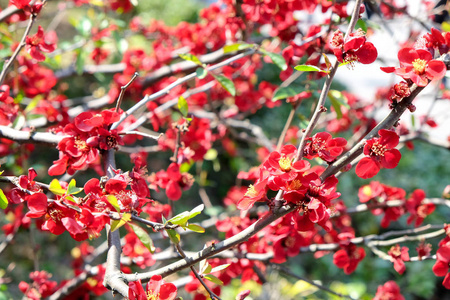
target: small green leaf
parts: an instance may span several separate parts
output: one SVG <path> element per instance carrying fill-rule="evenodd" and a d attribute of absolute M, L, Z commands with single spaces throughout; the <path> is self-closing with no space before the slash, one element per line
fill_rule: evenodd
<path fill-rule="evenodd" d="M 5 210 L 8 205 L 8 201 L 3 191 L 0 188 L 0 208 Z"/>
<path fill-rule="evenodd" d="M 120 220 L 114 220 L 111 224 L 111 231 L 114 231 L 121 227 L 131 220 L 131 214 L 129 213 L 124 213 L 121 218 Z"/>
<path fill-rule="evenodd" d="M 346 65 L 350 63 L 351 63 L 351 61 L 348 61 L 341 63 L 337 66 L 340 67 Z"/>
<path fill-rule="evenodd" d="M 43 99 L 43 96 L 41 95 L 36 95 L 32 100 L 27 106 L 24 111 L 26 114 L 33 110 L 37 105 L 38 105 L 39 101 Z"/>
<path fill-rule="evenodd" d="M 331 63 L 329 59 L 325 53 L 322 53 L 323 57 L 324 57 L 327 68 L 328 72 L 331 67 Z"/>
<path fill-rule="evenodd" d="M 237 51 L 253 47 L 253 45 L 252 44 L 240 43 L 235 43 L 237 44 L 227 45 L 223 48 L 224 53 L 234 52 Z"/>
<path fill-rule="evenodd" d="M 186 117 L 187 117 L 188 113 L 188 104 L 186 99 L 182 96 L 180 96 L 178 100 L 178 108 L 183 116 Z"/>
<path fill-rule="evenodd" d="M 156 249 L 151 238 L 147 232 L 145 230 L 138 226 L 130 223 L 130 225 L 134 232 L 145 247 L 152 253 L 154 253 Z"/>
<path fill-rule="evenodd" d="M 277 67 L 284 71 L 285 70 L 288 68 L 286 61 L 283 56 L 283 55 L 277 53 L 273 53 L 263 49 L 260 49 L 260 50 L 263 54 L 268 56 Z"/>
<path fill-rule="evenodd" d="M 356 24 L 355 29 L 355 30 L 360 28 L 365 32 L 367 32 L 367 26 L 366 22 L 362 19 L 359 19 Z"/>
<path fill-rule="evenodd" d="M 50 191 L 56 195 L 62 195 L 66 194 L 67 191 L 61 187 L 61 186 L 58 180 L 57 179 L 53 179 L 50 183 L 49 188 Z"/>
<path fill-rule="evenodd" d="M 79 203 L 71 196 L 66 196 L 65 199 L 66 199 L 77 204 Z"/>
<path fill-rule="evenodd" d="M 180 236 L 176 230 L 172 229 L 166 229 L 166 231 L 170 239 L 174 244 L 178 244 L 180 241 Z"/>
<path fill-rule="evenodd" d="M 445 32 L 450 32 L 450 23 L 446 22 L 444 22 L 440 25 L 442 26 L 442 30 Z"/>
<path fill-rule="evenodd" d="M 81 49 L 78 52 L 78 54 L 76 60 L 76 71 L 78 75 L 82 75 L 84 71 L 84 67 L 86 58 L 86 52 Z"/>
<path fill-rule="evenodd" d="M 175 216 L 167 221 L 175 225 L 184 226 L 187 222 L 190 216 L 190 212 L 186 211 Z"/>
<path fill-rule="evenodd" d="M 75 179 L 72 179 L 69 183 L 67 191 L 67 194 L 72 195 L 79 193 L 84 190 L 82 188 L 78 188 L 76 187 L 76 183 Z"/>
<path fill-rule="evenodd" d="M 106 197 L 108 201 L 116 210 L 116 211 L 120 213 L 120 206 L 119 206 L 117 198 L 113 195 L 107 195 Z"/>
<path fill-rule="evenodd" d="M 236 94 L 236 92 L 235 87 L 233 81 L 222 75 L 214 75 L 215 79 L 219 82 L 219 84 L 233 96 L 237 95 Z"/>
<path fill-rule="evenodd" d="M 202 65 L 202 64 L 198 58 L 194 55 L 189 53 L 185 54 L 179 54 L 180 57 L 185 60 L 190 61 L 198 65 Z"/>
<path fill-rule="evenodd" d="M 190 224 L 185 227 L 192 231 L 199 233 L 204 233 L 206 229 L 201 226 L 196 224 Z"/>
<path fill-rule="evenodd" d="M 411 123 L 413 128 L 415 128 L 415 115 L 413 114 L 411 114 Z"/>
<path fill-rule="evenodd" d="M 281 99 L 285 99 L 286 98 L 295 96 L 305 91 L 305 88 L 302 86 L 294 85 L 290 85 L 292 86 L 285 87 L 281 87 L 276 90 L 273 95 L 272 100 L 274 102 Z"/>
<path fill-rule="evenodd" d="M 204 208 L 204 204 L 200 204 L 202 205 L 199 205 L 190 211 L 189 219 L 190 219 L 196 216 L 202 212 Z"/>
<path fill-rule="evenodd" d="M 208 71 L 202 67 L 200 67 L 196 69 L 196 75 L 199 79 L 203 79 L 204 78 L 208 75 Z"/>
<path fill-rule="evenodd" d="M 331 90 L 328 92 L 328 96 L 333 107 L 336 112 L 337 116 L 338 119 L 342 118 L 342 115 L 341 106 L 343 106 L 347 108 L 350 108 L 348 104 L 347 105 L 347 100 L 345 96 L 339 91 L 335 90 Z"/>
<path fill-rule="evenodd" d="M 211 274 L 212 273 L 226 269 L 229 265 L 230 267 L 230 264 L 222 264 L 224 265 L 220 265 L 215 267 L 211 270 Z"/>
<path fill-rule="evenodd" d="M 329 71 L 325 70 L 321 70 L 321 69 L 315 66 L 311 65 L 299 65 L 294 68 L 294 69 L 298 71 L 307 72 L 318 72 L 329 73 Z"/>
<path fill-rule="evenodd" d="M 208 275 L 204 275 L 204 278 L 218 285 L 223 285 L 223 282 L 215 276 L 210 274 L 206 274 Z"/>

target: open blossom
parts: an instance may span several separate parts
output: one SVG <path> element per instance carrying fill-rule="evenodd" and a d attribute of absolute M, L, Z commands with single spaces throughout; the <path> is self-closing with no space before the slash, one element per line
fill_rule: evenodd
<path fill-rule="evenodd" d="M 130 282 L 128 295 L 130 300 L 173 300 L 177 295 L 177 289 L 175 285 L 171 283 L 166 283 L 160 275 L 153 275 L 146 287 L 146 291 L 142 286 L 141 279 L 136 282 Z"/>
<path fill-rule="evenodd" d="M 447 241 L 448 242 L 442 243 L 442 241 L 439 245 L 439 248 L 436 253 L 436 262 L 432 269 L 435 275 L 438 276 L 445 276 L 443 282 L 443 286 L 448 289 L 450 289 L 450 274 L 449 270 L 450 266 L 450 240 Z M 446 239 L 442 240 L 444 241 L 446 241 Z"/>
<path fill-rule="evenodd" d="M 369 64 L 375 61 L 378 54 L 376 49 L 374 45 L 370 42 L 366 42 L 366 38 L 364 32 L 360 29 L 349 35 L 345 41 L 343 34 L 340 30 L 335 31 L 330 42 L 330 46 L 338 61 L 342 63 L 345 62 L 352 64 L 355 62 L 359 62 L 363 64 Z"/>
<path fill-rule="evenodd" d="M 56 49 L 56 45 L 54 44 L 47 44 L 44 39 L 44 33 L 43 29 L 40 25 L 36 34 L 32 36 L 27 36 L 26 39 L 26 48 L 28 52 L 32 57 L 38 61 L 44 61 L 45 57 L 42 53 L 42 52 L 46 52 L 47 53 L 52 52 Z"/>
<path fill-rule="evenodd" d="M 347 144 L 347 142 L 344 138 L 338 137 L 333 139 L 330 133 L 324 132 L 320 132 L 315 134 L 312 138 L 308 138 L 311 142 L 307 144 L 304 150 L 306 158 L 311 159 L 317 157 L 317 156 L 327 162 L 332 162 L 338 156 L 343 152 L 344 148 Z"/>
<path fill-rule="evenodd" d="M 364 248 L 358 247 L 349 240 L 355 236 L 351 233 L 342 233 L 337 236 L 340 240 L 340 245 L 341 249 L 336 252 L 333 256 L 333 263 L 339 268 L 344 269 L 345 274 L 350 274 L 354 272 L 358 266 L 359 262 L 363 260 L 366 254 Z"/>
<path fill-rule="evenodd" d="M 388 253 L 391 257 L 394 265 L 394 269 L 400 274 L 403 274 L 406 269 L 404 262 L 405 261 L 409 261 L 410 259 L 407 247 L 401 247 L 397 243 L 397 245 L 391 247 L 391 248 L 388 252 Z"/>
<path fill-rule="evenodd" d="M 403 48 L 398 53 L 398 58 L 400 63 L 400 67 L 381 67 L 381 70 L 387 73 L 391 73 L 393 72 L 405 79 L 410 79 L 418 86 L 425 87 L 429 81 L 443 78 L 447 70 L 444 62 L 438 60 L 434 60 L 431 53 L 429 51 L 421 49 Z"/>
<path fill-rule="evenodd" d="M 388 281 L 383 285 L 378 286 L 377 292 L 373 300 L 404 300 L 404 297 L 400 294 L 400 289 L 396 283 L 396 282 L 392 281 Z"/>
<path fill-rule="evenodd" d="M 405 204 L 406 208 L 411 215 L 407 218 L 407 224 L 411 224 L 414 220 L 416 227 L 422 224 L 424 218 L 432 213 L 435 209 L 435 205 L 432 203 L 422 203 L 426 196 L 424 191 L 420 189 L 416 189 L 411 195 L 409 199 L 407 199 Z"/>
<path fill-rule="evenodd" d="M 373 138 L 367 141 L 364 147 L 364 153 L 366 156 L 360 161 L 358 163 L 355 170 L 356 174 L 361 178 L 366 179 L 374 177 L 378 173 L 381 168 L 393 169 L 397 166 L 401 158 L 401 154 L 399 150 L 395 149 L 399 142 L 399 136 L 393 131 L 385 130 L 383 129 L 378 131 L 380 138 Z"/>

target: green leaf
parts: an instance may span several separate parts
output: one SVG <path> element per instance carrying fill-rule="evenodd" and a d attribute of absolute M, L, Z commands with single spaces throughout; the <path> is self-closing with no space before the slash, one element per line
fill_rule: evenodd
<path fill-rule="evenodd" d="M 174 244 L 178 244 L 180 241 L 180 236 L 176 230 L 172 229 L 166 229 L 166 231 L 170 239 Z"/>
<path fill-rule="evenodd" d="M 303 86 L 293 85 L 291 85 L 291 86 L 285 87 L 281 87 L 276 90 L 273 95 L 272 100 L 274 102 L 281 99 L 285 99 L 286 98 L 295 96 L 306 90 L 305 89 Z"/>
<path fill-rule="evenodd" d="M 151 238 L 147 232 L 145 230 L 138 226 L 130 223 L 130 225 L 134 232 L 145 247 L 152 253 L 154 253 L 156 249 Z"/>
<path fill-rule="evenodd" d="M 325 53 L 322 53 L 323 57 L 324 57 L 327 68 L 328 72 L 331 67 L 331 63 L 329 59 Z"/>
<path fill-rule="evenodd" d="M 222 75 L 214 75 L 215 79 L 219 82 L 219 84 L 233 96 L 237 95 L 236 94 L 235 86 L 234 85 L 233 81 Z"/>
<path fill-rule="evenodd" d="M 338 119 L 342 118 L 342 115 L 341 106 L 343 106 L 347 108 L 350 108 L 350 106 L 348 105 L 346 97 L 339 91 L 335 90 L 331 90 L 328 92 L 328 96 L 332 105 L 336 112 L 337 116 Z"/>
<path fill-rule="evenodd" d="M 120 207 L 118 201 L 118 199 L 113 195 L 107 195 L 106 197 L 108 201 L 116 210 L 116 211 L 120 213 Z"/>
<path fill-rule="evenodd" d="M 79 203 L 71 196 L 66 196 L 65 199 L 66 199 L 77 204 Z"/>
<path fill-rule="evenodd" d="M 212 273 L 226 269 L 229 265 L 230 267 L 230 264 L 222 264 L 224 265 L 220 265 L 215 267 L 211 270 L 211 274 Z"/>
<path fill-rule="evenodd" d="M 206 274 L 208 275 L 204 275 L 204 278 L 218 285 L 223 285 L 223 282 L 215 276 L 210 274 Z"/>
<path fill-rule="evenodd" d="M 58 179 L 54 179 L 50 182 L 49 189 L 53 194 L 58 195 L 62 195 L 66 194 L 67 191 L 61 187 L 60 183 L 59 183 Z"/>
<path fill-rule="evenodd" d="M 188 104 L 186 99 L 182 96 L 180 96 L 178 100 L 178 108 L 181 113 L 184 117 L 187 117 L 188 113 Z"/>
<path fill-rule="evenodd" d="M 198 58 L 196 58 L 198 57 L 192 54 L 188 53 L 186 54 L 179 54 L 180 57 L 185 60 L 190 61 L 198 65 L 202 65 L 202 64 Z"/>
<path fill-rule="evenodd" d="M 199 274 L 206 274 L 210 273 L 210 271 L 212 268 L 209 263 L 208 263 L 206 259 L 205 259 L 201 261 L 200 260 L 199 267 Z"/>
<path fill-rule="evenodd" d="M 185 226 L 185 225 L 189 219 L 190 215 L 190 212 L 186 211 L 175 216 L 167 221 L 173 224 L 181 226 Z"/>
<path fill-rule="evenodd" d="M 283 56 L 279 54 L 270 52 L 263 49 L 260 49 L 261 52 L 265 55 L 270 57 L 273 63 L 279 67 L 283 71 L 287 69 L 288 67 L 285 60 Z"/>
<path fill-rule="evenodd" d="M 227 45 L 223 48 L 224 53 L 234 52 L 237 51 L 253 47 L 253 45 L 252 44 L 240 43 L 235 43 L 237 44 Z"/>
<path fill-rule="evenodd" d="M 325 70 L 321 70 L 321 69 L 315 66 L 311 65 L 299 65 L 293 68 L 296 69 L 294 70 L 305 72 L 318 72 L 329 73 L 329 71 Z"/>
<path fill-rule="evenodd" d="M 208 73 L 208 71 L 202 67 L 200 67 L 196 69 L 196 76 L 200 79 L 202 79 L 206 77 Z"/>
<path fill-rule="evenodd" d="M 411 114 L 411 123 L 413 128 L 415 128 L 415 115 L 413 114 Z"/>
<path fill-rule="evenodd" d="M 43 96 L 41 95 L 36 95 L 32 100 L 27 106 L 24 111 L 26 114 L 30 112 L 32 110 L 38 105 L 39 101 L 43 99 Z"/>
<path fill-rule="evenodd" d="M 124 213 L 121 218 L 120 220 L 114 220 L 111 224 L 111 231 L 114 231 L 121 227 L 131 220 L 131 214 L 129 213 Z"/>
<path fill-rule="evenodd" d="M 206 229 L 201 226 L 196 224 L 190 224 L 185 227 L 192 231 L 199 233 L 204 233 Z"/>
<path fill-rule="evenodd" d="M 8 201 L 3 191 L 0 188 L 0 208 L 5 210 L 8 205 Z"/>
<path fill-rule="evenodd" d="M 356 24 L 355 29 L 355 30 L 360 28 L 365 32 L 367 32 L 367 26 L 366 22 L 362 19 L 359 19 Z"/>
<path fill-rule="evenodd" d="M 200 204 L 202 205 L 199 205 L 190 211 L 189 219 L 190 219 L 196 216 L 202 212 L 204 208 L 204 204 Z"/>
<path fill-rule="evenodd" d="M 67 191 L 67 194 L 72 195 L 79 193 L 84 190 L 82 189 L 84 188 L 78 188 L 76 187 L 76 183 L 75 179 L 72 179 L 69 183 Z"/>
<path fill-rule="evenodd" d="M 86 52 L 81 49 L 78 52 L 77 58 L 76 61 L 76 71 L 78 75 L 82 75 L 84 71 L 84 67 L 86 58 Z"/>

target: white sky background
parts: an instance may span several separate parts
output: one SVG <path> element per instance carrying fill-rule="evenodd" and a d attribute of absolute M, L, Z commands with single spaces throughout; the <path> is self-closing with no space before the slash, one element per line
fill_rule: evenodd
<path fill-rule="evenodd" d="M 378 60 L 370 65 L 356 64 L 352 71 L 346 67 L 340 67 L 335 78 L 346 85 L 349 91 L 355 94 L 361 99 L 367 101 L 373 101 L 376 90 L 380 87 L 388 87 L 403 80 L 399 76 L 385 73 L 380 70 L 380 66 L 399 66 L 397 55 L 399 48 L 399 42 L 403 42 L 408 39 L 411 29 L 421 32 L 422 34 L 426 33 L 425 29 L 416 22 L 406 17 L 396 17 L 395 20 L 386 20 L 385 23 L 393 33 L 392 36 L 382 24 L 377 16 L 372 16 L 370 20 L 380 26 L 368 40 L 374 44 L 378 51 L 378 57 L 383 59 L 386 65 L 382 64 Z M 431 128 L 425 125 L 422 129 L 428 133 L 432 137 L 446 140 L 450 135 L 450 100 L 439 100 L 434 106 L 431 112 L 431 117 L 440 125 L 436 128 Z M 414 101 L 414 105 L 418 108 L 414 114 L 417 126 L 419 117 L 426 114 L 429 109 L 437 87 L 436 84 L 432 83 L 424 89 Z M 408 12 L 413 16 L 424 19 L 425 8 L 420 4 L 421 0 L 411 0 L 406 2 L 408 3 Z M 321 12 L 316 14 L 307 14 L 303 12 L 299 12 L 296 16 L 301 21 L 307 20 L 313 22 L 317 17 L 322 15 Z M 411 113 L 405 112 L 400 120 L 411 125 Z M 379 118 L 383 118 L 388 112 L 387 107 L 385 111 L 380 112 Z M 447 74 L 447 87 L 450 87 L 450 70 Z M 351 2 L 348 9 L 351 15 L 352 3 Z M 345 25 L 342 30 L 347 30 Z M 307 28 L 302 28 L 305 33 Z M 396 1 L 398 4 L 402 1 Z M 366 14 L 363 18 L 367 18 Z"/>

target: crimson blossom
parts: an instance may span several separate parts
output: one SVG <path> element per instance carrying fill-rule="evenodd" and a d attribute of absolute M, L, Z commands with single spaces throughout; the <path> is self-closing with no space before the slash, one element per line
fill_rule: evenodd
<path fill-rule="evenodd" d="M 378 286 L 377 292 L 373 300 L 404 300 L 404 298 L 402 294 L 401 296 L 400 289 L 398 286 L 395 281 L 388 281 L 383 285 Z"/>
<path fill-rule="evenodd" d="M 344 42 L 344 34 L 339 30 L 335 31 L 330 42 L 330 46 L 338 61 L 342 63 L 350 63 L 351 65 L 355 62 L 359 62 L 363 64 L 369 64 L 375 61 L 378 55 L 377 51 L 375 47 L 372 43 L 366 41 L 366 37 L 364 32 L 360 28 L 358 30 L 350 34 Z"/>
<path fill-rule="evenodd" d="M 450 289 L 450 232 L 450 225 L 446 225 L 445 228 L 447 235 L 439 244 L 439 248 L 436 253 L 436 262 L 432 270 L 436 276 L 445 276 L 443 281 L 443 285 L 445 288 Z"/>
<path fill-rule="evenodd" d="M 160 275 L 153 275 L 146 287 L 145 292 L 140 279 L 136 282 L 130 282 L 129 287 L 129 300 L 173 300 L 177 295 L 177 289 L 175 285 L 171 283 L 166 283 Z"/>
<path fill-rule="evenodd" d="M 397 245 L 391 247 L 391 248 L 388 252 L 392 259 L 393 265 L 394 263 L 394 268 L 399 274 L 403 274 L 406 269 L 404 262 L 405 261 L 409 261 L 410 259 L 408 251 L 409 249 L 406 247 L 400 247 L 397 243 Z"/>
<path fill-rule="evenodd" d="M 432 55 L 428 50 L 409 48 L 403 48 L 398 53 L 398 58 L 400 63 L 400 67 L 381 67 L 381 70 L 387 73 L 391 73 L 393 72 L 405 79 L 410 79 L 418 86 L 423 87 L 427 85 L 429 81 L 443 78 L 447 69 L 443 61 L 433 59 Z"/>
<path fill-rule="evenodd" d="M 46 57 L 40 52 L 45 52 L 47 53 L 52 52 L 56 49 L 56 45 L 54 44 L 49 44 L 45 42 L 44 37 L 44 33 L 43 29 L 40 25 L 36 34 L 30 37 L 28 35 L 26 38 L 26 48 L 32 57 L 38 61 L 44 61 Z"/>
<path fill-rule="evenodd" d="M 393 169 L 397 166 L 401 158 L 401 154 L 399 150 L 395 149 L 399 142 L 399 136 L 393 131 L 382 129 L 378 131 L 380 138 L 373 138 L 367 141 L 364 147 L 364 151 L 365 157 L 359 161 L 355 169 L 356 174 L 361 178 L 366 179 L 374 177 L 378 173 L 381 168 Z"/>
<path fill-rule="evenodd" d="M 336 252 L 333 256 L 333 263 L 339 268 L 344 269 L 345 274 L 349 274 L 353 273 L 356 269 L 360 261 L 364 259 L 366 254 L 364 248 L 358 247 L 349 240 L 354 237 L 354 233 L 342 233 L 337 236 L 340 240 L 339 244 L 341 249 Z"/>

